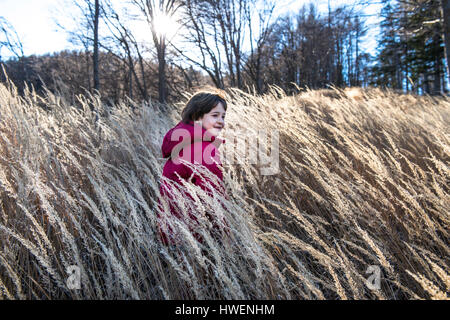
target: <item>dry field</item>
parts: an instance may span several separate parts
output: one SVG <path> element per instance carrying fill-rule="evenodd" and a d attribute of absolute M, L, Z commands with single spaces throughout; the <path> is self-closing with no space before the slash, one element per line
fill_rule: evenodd
<path fill-rule="evenodd" d="M 419 97 L 374 89 L 346 91 L 329 90 L 307 91 L 295 96 L 287 96 L 275 87 L 265 96 L 249 95 L 237 90 L 228 90 L 227 134 L 244 130 L 250 134 L 262 129 L 279 132 L 279 173 L 272 175 L 261 175 L 259 165 L 243 161 L 225 162 L 225 176 L 228 198 L 210 197 L 188 183 L 177 197 L 181 212 L 194 212 L 200 219 L 196 229 L 206 239 L 202 246 L 196 242 L 184 221 L 169 221 L 181 237 L 183 245 L 168 248 L 160 243 L 155 232 L 159 182 L 164 162 L 160 157 L 160 143 L 165 132 L 178 121 L 182 102 L 174 106 L 142 105 L 127 101 L 113 107 L 103 106 L 95 96 L 79 96 L 73 99 L 49 93 L 41 97 L 30 91 L 20 98 L 14 86 L 0 86 L 0 299 L 446 299 L 450 290 L 449 261 L 450 189 L 450 102 L 448 98 Z M 208 212 L 228 220 L 232 234 L 224 239 L 210 233 L 211 223 L 205 217 Z M 380 289 L 375 289 L 367 284 L 370 266 L 380 267 Z M 80 289 L 70 289 L 68 269 L 71 265 L 80 269 Z M 194 200 L 182 195 L 188 191 Z"/>

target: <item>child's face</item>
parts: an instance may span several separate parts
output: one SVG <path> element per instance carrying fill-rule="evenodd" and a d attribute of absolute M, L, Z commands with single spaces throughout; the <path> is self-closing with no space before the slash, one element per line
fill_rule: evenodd
<path fill-rule="evenodd" d="M 201 121 L 203 128 L 205 128 L 208 132 L 214 136 L 218 136 L 225 125 L 225 118 L 226 112 L 222 104 L 222 103 L 219 102 L 216 107 L 215 107 L 208 113 L 203 115 L 203 117 L 198 121 Z"/>

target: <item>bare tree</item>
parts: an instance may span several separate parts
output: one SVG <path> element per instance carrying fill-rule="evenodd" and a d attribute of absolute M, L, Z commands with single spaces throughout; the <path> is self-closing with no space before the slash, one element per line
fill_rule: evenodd
<path fill-rule="evenodd" d="M 13 26 L 7 21 L 4 17 L 0 16 L 0 63 L 1 61 L 1 48 L 5 48 L 13 55 L 18 58 L 23 57 L 24 53 L 23 50 L 23 46 L 17 33 Z"/>
<path fill-rule="evenodd" d="M 99 0 L 74 0 L 75 5 L 80 9 L 85 20 L 84 22 L 87 26 L 87 30 L 90 35 L 87 37 L 88 43 L 85 43 L 88 49 L 92 43 L 93 54 L 92 57 L 92 66 L 93 74 L 92 72 L 93 86 L 93 90 L 100 90 L 99 71 L 99 52 L 98 54 L 99 46 L 99 21 L 101 16 L 100 11 L 101 4 Z"/>
<path fill-rule="evenodd" d="M 249 10 L 248 7 L 252 1 L 248 0 L 217 0 L 215 1 L 210 1 L 213 12 L 211 19 L 214 19 L 218 21 L 220 28 L 220 34 L 227 62 L 231 86 L 237 86 L 238 88 L 242 88 L 242 77 L 241 72 L 243 56 L 242 46 L 244 38 L 244 34 L 246 23 L 246 14 Z"/>
<path fill-rule="evenodd" d="M 224 82 L 222 68 L 222 53 L 220 49 L 220 43 L 217 23 L 209 24 L 208 17 L 211 12 L 206 10 L 200 5 L 202 1 L 196 0 L 186 0 L 183 19 L 186 32 L 183 36 L 188 47 L 187 51 L 183 48 L 173 45 L 174 49 L 185 59 L 192 64 L 200 68 L 207 73 L 214 84 L 217 88 L 224 88 Z M 191 53 L 189 46 L 194 46 L 197 52 Z"/>
<path fill-rule="evenodd" d="M 5 73 L 4 66 L 2 62 L 2 58 L 1 53 L 2 48 L 6 48 L 10 54 L 13 54 L 16 58 L 20 59 L 24 56 L 23 47 L 22 43 L 15 29 L 5 18 L 0 16 L 0 75 L 1 73 L 0 81 L 4 81 L 7 77 Z M 22 70 L 25 68 L 22 64 Z M 25 76 L 26 78 L 26 72 L 24 72 Z"/>
<path fill-rule="evenodd" d="M 134 3 L 144 15 L 149 25 L 155 47 L 157 52 L 158 66 L 158 84 L 159 102 L 164 103 L 167 99 L 166 67 L 166 65 L 167 34 L 159 32 L 158 33 L 160 26 L 156 26 L 159 16 L 173 17 L 182 5 L 182 1 L 172 0 L 133 0 Z"/>
<path fill-rule="evenodd" d="M 110 35 L 104 40 L 110 44 L 109 47 L 104 48 L 109 52 L 115 54 L 117 58 L 123 61 L 127 66 L 129 71 L 128 82 L 128 94 L 131 99 L 133 96 L 133 78 L 143 100 L 148 100 L 149 96 L 147 83 L 145 73 L 145 63 L 138 42 L 129 28 L 124 21 L 124 18 L 119 15 L 112 4 L 110 0 L 104 0 L 103 12 L 106 24 Z M 136 70 L 135 61 L 136 57 L 138 61 L 139 70 Z M 111 48 L 116 45 L 120 48 Z M 130 18 L 131 21 L 131 17 L 125 17 L 125 19 Z M 137 75 L 139 71 L 140 76 Z"/>
<path fill-rule="evenodd" d="M 243 84 L 242 70 L 244 63 L 244 54 L 243 45 L 245 37 L 249 7 L 256 0 L 186 0 L 184 15 L 187 32 L 184 36 L 185 43 L 189 46 L 194 46 L 197 51 L 197 55 L 187 53 L 181 48 L 177 48 L 177 51 L 190 62 L 207 72 L 211 79 L 218 88 L 224 88 L 223 69 L 226 67 L 229 85 L 241 88 Z"/>
<path fill-rule="evenodd" d="M 248 74 L 252 82 L 256 87 L 257 91 L 260 95 L 263 91 L 263 79 L 262 75 L 263 71 L 263 61 L 264 48 L 273 29 L 272 26 L 272 19 L 276 4 L 274 1 L 269 1 L 263 0 L 262 3 L 256 2 L 251 5 L 246 6 L 246 18 L 248 25 L 249 34 L 250 52 L 249 56 L 245 65 Z"/>
<path fill-rule="evenodd" d="M 99 0 L 95 0 L 94 7 L 93 22 L 94 32 L 93 53 L 93 68 L 94 88 L 95 90 L 99 90 L 100 86 L 99 81 L 99 63 L 98 59 L 99 41 L 98 33 L 99 23 L 99 13 L 100 9 Z"/>
<path fill-rule="evenodd" d="M 101 41 L 99 37 L 99 26 L 102 15 L 102 1 L 98 0 L 69 0 L 70 4 L 75 6 L 79 11 L 67 13 L 64 11 L 63 16 L 70 15 L 76 26 L 75 29 L 68 28 L 56 18 L 56 24 L 62 29 L 69 34 L 69 41 L 75 45 L 80 45 L 84 48 L 86 55 L 86 72 L 91 75 L 86 80 L 87 83 L 86 88 L 91 91 L 93 89 L 100 90 L 99 61 L 99 47 L 101 47 Z M 67 7 L 69 3 L 62 3 Z M 63 10 L 66 8 L 62 8 L 59 10 Z"/>

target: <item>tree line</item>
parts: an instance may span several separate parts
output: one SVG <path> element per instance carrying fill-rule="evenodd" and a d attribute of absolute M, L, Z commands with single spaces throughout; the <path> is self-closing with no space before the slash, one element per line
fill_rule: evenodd
<path fill-rule="evenodd" d="M 26 83 L 40 89 L 44 84 L 50 89 L 65 90 L 75 95 L 84 91 L 99 92 L 104 99 L 119 100 L 126 97 L 138 100 L 157 100 L 163 103 L 176 100 L 186 91 L 208 84 L 219 88 L 234 87 L 260 94 L 266 92 L 270 85 L 276 85 L 290 93 L 300 89 L 373 85 L 428 94 L 446 92 L 448 74 L 445 57 L 445 6 L 448 0 L 382 0 L 381 34 L 376 55 L 372 55 L 361 47 L 368 30 L 365 18 L 356 5 L 332 7 L 328 0 L 328 10 L 320 12 L 314 3 L 305 5 L 295 12 L 289 10 L 283 14 L 278 14 L 279 2 L 268 0 L 131 0 L 126 7 L 118 7 L 112 0 L 71 0 L 80 13 L 74 17 L 78 27 L 72 30 L 60 25 L 70 36 L 71 42 L 81 49 L 40 56 L 24 56 L 20 54 L 20 40 L 7 45 L 18 54 L 2 63 L 10 78 L 21 88 Z M 161 16 L 170 17 L 180 25 L 178 34 L 174 37 L 162 32 Z M 138 22 L 145 24 L 149 33 L 145 41 L 139 40 L 132 25 Z M 9 29 L 0 29 L 4 34 L 13 35 L 12 27 L 8 24 Z"/>

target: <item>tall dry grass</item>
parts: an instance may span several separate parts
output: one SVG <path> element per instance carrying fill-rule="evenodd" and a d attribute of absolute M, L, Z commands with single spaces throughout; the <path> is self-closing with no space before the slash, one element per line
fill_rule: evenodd
<path fill-rule="evenodd" d="M 196 230 L 206 239 L 202 245 L 195 241 L 186 224 L 179 220 L 167 219 L 182 240 L 179 246 L 164 246 L 157 240 L 156 225 L 159 185 L 164 160 L 160 159 L 160 143 L 165 132 L 177 122 L 182 104 L 167 107 L 128 101 L 113 107 L 104 106 L 97 97 L 80 96 L 74 101 L 49 93 L 41 97 L 30 91 L 20 98 L 14 86 L 0 84 L 0 173 L 1 199 L 0 222 L 0 297 L 8 299 L 392 299 L 443 299 L 450 289 L 449 266 L 449 220 L 450 101 L 446 98 L 419 97 L 372 89 L 351 91 L 308 91 L 296 96 L 287 96 L 276 87 L 265 96 L 250 95 L 237 90 L 228 90 L 229 108 L 227 116 L 228 134 L 244 129 L 255 134 L 259 129 L 280 130 L 280 172 L 271 176 L 261 175 L 257 164 L 225 163 L 225 180 L 229 198 L 211 197 L 187 183 L 179 195 L 177 203 L 183 213 L 194 213 L 200 218 Z M 227 219 L 232 233 L 226 238 L 215 237 L 206 214 L 211 213 Z M 382 274 L 380 291 L 369 289 L 366 282 L 369 265 L 380 266 Z M 81 290 L 69 290 L 67 284 L 67 267 L 77 265 L 81 271 Z M 167 216 L 168 206 L 163 200 L 162 215 Z M 193 199 L 182 195 L 189 191 Z"/>

